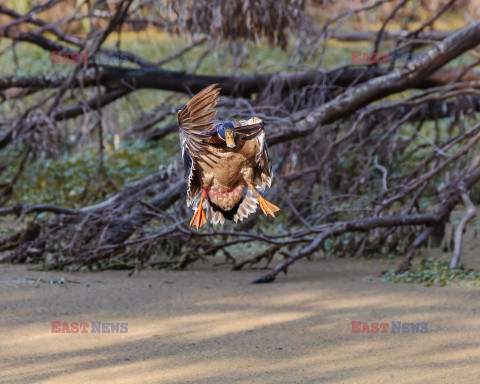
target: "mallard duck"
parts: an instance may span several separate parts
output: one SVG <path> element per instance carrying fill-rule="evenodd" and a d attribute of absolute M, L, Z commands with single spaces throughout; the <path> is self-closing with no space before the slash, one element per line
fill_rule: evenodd
<path fill-rule="evenodd" d="M 205 211 L 213 224 L 221 223 L 223 225 L 226 219 L 238 222 L 243 220 L 256 210 L 258 203 L 264 214 L 274 217 L 279 208 L 262 197 L 259 192 L 272 185 L 272 173 L 265 138 L 264 122 L 256 116 L 248 120 L 217 122 L 214 118 L 217 112 L 215 108 L 220 90 L 216 83 L 204 89 L 189 101 L 178 113 L 178 122 L 180 129 L 180 139 L 187 186 L 187 206 L 194 206 L 195 212 L 190 224 L 198 229 L 207 222 Z"/>

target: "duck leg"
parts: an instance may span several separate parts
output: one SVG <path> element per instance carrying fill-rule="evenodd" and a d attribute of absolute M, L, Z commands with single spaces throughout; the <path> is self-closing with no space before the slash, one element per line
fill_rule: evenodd
<path fill-rule="evenodd" d="M 195 213 L 190 223 L 190 226 L 196 226 L 197 230 L 203 225 L 207 222 L 205 213 L 203 209 L 203 202 L 206 196 L 206 189 L 202 188 L 202 192 L 200 201 Z"/>
<path fill-rule="evenodd" d="M 264 214 L 266 215 L 270 214 L 271 216 L 275 218 L 274 212 L 276 212 L 280 210 L 281 209 L 264 199 L 256 190 L 254 186 L 251 184 L 249 184 L 249 188 L 256 196 L 260 206 Z"/>

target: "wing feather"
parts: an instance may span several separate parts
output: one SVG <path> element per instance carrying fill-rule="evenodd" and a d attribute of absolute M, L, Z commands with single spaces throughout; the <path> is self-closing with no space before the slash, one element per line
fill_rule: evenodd
<path fill-rule="evenodd" d="M 241 139 L 246 140 L 251 140 L 256 138 L 264 132 L 264 123 L 260 118 L 254 117 L 247 121 L 243 120 L 239 121 L 234 121 L 235 128 L 235 132 L 239 135 Z"/>
<path fill-rule="evenodd" d="M 271 186 L 272 178 L 272 172 L 268 150 L 265 140 L 265 124 L 259 117 L 253 117 L 248 120 L 233 121 L 235 128 L 235 132 L 240 135 L 242 140 L 258 140 L 259 146 L 257 154 L 256 152 L 255 180 L 254 184 L 262 189 Z"/>
<path fill-rule="evenodd" d="M 254 184 L 262 189 L 264 189 L 271 186 L 272 181 L 273 177 L 272 168 L 270 164 L 270 158 L 266 142 L 265 141 L 265 131 L 266 130 L 262 129 L 261 133 L 256 136 L 256 140 L 260 143 L 259 149 L 256 155 L 256 164 L 255 171 L 256 179 Z"/>
<path fill-rule="evenodd" d="M 221 90 L 216 86 L 219 84 L 212 84 L 200 92 L 189 101 L 178 113 L 178 121 L 181 133 L 182 144 L 190 155 L 194 160 L 205 153 L 205 144 L 211 137 L 204 132 L 212 129 L 214 125 L 212 121 L 217 112 L 214 109 L 218 101 L 218 96 Z"/>

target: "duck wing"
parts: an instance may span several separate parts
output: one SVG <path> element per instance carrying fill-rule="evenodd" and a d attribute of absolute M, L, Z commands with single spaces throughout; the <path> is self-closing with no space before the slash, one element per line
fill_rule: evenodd
<path fill-rule="evenodd" d="M 272 168 L 270 164 L 270 158 L 266 142 L 265 141 L 265 130 L 257 136 L 260 146 L 259 150 L 256 155 L 256 167 L 255 172 L 258 177 L 254 184 L 258 185 L 262 190 L 271 186 L 273 176 L 272 173 Z"/>
<path fill-rule="evenodd" d="M 271 186 L 272 178 L 272 171 L 270 163 L 270 159 L 266 142 L 265 141 L 265 124 L 259 117 L 253 117 L 248 120 L 234 121 L 235 128 L 235 132 L 239 135 L 242 140 L 251 140 L 256 139 L 258 143 L 258 150 L 255 157 L 256 163 L 254 171 L 255 171 L 255 179 L 254 183 L 256 187 L 263 189 Z"/>
<path fill-rule="evenodd" d="M 264 122 L 260 119 L 256 117 L 250 118 L 252 119 L 238 121 L 234 120 L 233 123 L 235 127 L 235 133 L 243 140 L 251 140 L 256 138 L 264 132 Z"/>
<path fill-rule="evenodd" d="M 214 109 L 218 101 L 218 97 L 220 90 L 216 84 L 212 84 L 193 97 L 178 113 L 178 122 L 180 129 L 180 137 L 182 149 L 187 151 L 193 161 L 206 154 L 207 141 L 212 137 L 207 132 L 211 130 L 214 126 L 213 119 L 217 113 Z"/>
<path fill-rule="evenodd" d="M 219 89 L 213 84 L 203 90 L 191 99 L 178 113 L 178 120 L 183 162 L 184 162 L 185 179 L 187 183 L 187 206 L 190 206 L 201 192 L 201 183 L 197 168 L 197 160 L 201 157 L 206 158 L 210 158 L 206 151 L 206 147 L 212 136 L 211 132 L 214 125 L 213 119 L 217 113 L 214 109 L 218 100 Z"/>

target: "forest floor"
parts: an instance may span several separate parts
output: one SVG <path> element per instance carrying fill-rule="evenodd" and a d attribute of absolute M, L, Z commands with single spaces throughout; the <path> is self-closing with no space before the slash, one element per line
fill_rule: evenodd
<path fill-rule="evenodd" d="M 456 286 L 426 287 L 416 284 L 385 284 L 377 276 L 384 270 L 393 268 L 399 260 L 329 259 L 297 262 L 288 274 L 267 285 L 252 285 L 248 283 L 263 271 L 233 271 L 200 263 L 182 272 L 144 270 L 129 278 L 126 271 L 110 271 L 95 273 L 44 272 L 22 265 L 0 265 L 0 383 L 258 383 L 449 383 L 478 383 L 480 371 L 480 289 Z M 90 324 L 87 333 L 52 333 L 52 321 L 73 322 L 128 322 L 128 333 L 92 333 Z M 352 321 L 428 323 L 428 333 L 391 333 L 391 325 L 386 333 L 352 333 Z M 480 240 L 470 240 L 463 261 L 469 267 L 479 267 L 478 254 Z M 374 280 L 363 280 L 371 274 Z"/>

